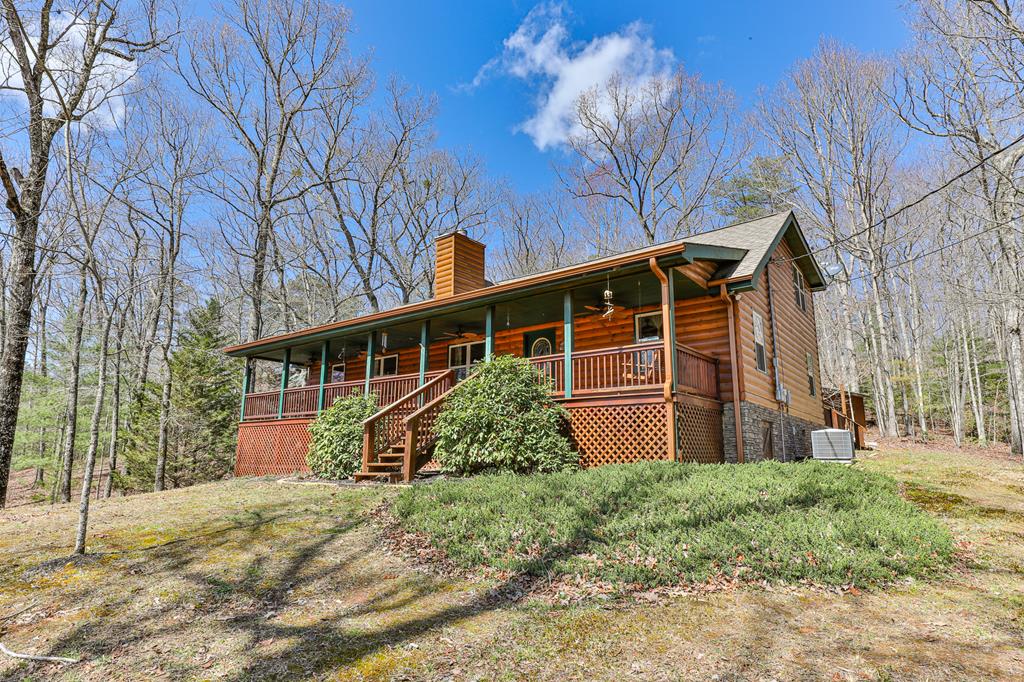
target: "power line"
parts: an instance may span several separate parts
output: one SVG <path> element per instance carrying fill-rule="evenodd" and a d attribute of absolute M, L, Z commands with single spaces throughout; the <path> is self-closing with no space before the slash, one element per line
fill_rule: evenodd
<path fill-rule="evenodd" d="M 857 281 L 875 275 L 884 273 L 891 269 L 912 263 L 929 256 L 959 245 L 1002 227 L 1008 223 L 997 223 L 950 243 L 939 246 L 931 250 L 911 257 L 897 263 L 889 264 L 884 265 L 878 273 L 865 273 L 849 278 L 850 282 Z"/>
<path fill-rule="evenodd" d="M 1016 138 L 1007 144 L 981 158 L 977 163 L 959 172 L 938 186 L 929 190 L 914 200 L 901 206 L 897 209 L 871 224 L 839 239 L 832 241 L 826 246 L 811 250 L 808 254 L 812 256 L 830 249 L 847 242 L 881 225 L 943 191 L 956 182 L 977 170 L 996 156 L 1000 155 L 1024 140 L 1024 132 Z M 904 233 L 888 244 L 881 245 L 887 246 L 904 237 L 908 233 Z M 793 261 L 806 256 L 801 256 L 786 259 Z"/>

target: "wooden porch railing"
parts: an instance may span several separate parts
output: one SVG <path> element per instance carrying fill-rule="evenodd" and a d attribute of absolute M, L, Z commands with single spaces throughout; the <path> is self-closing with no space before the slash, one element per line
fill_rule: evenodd
<path fill-rule="evenodd" d="M 531 363 L 535 367 L 538 373 L 540 383 L 547 385 L 551 393 L 555 395 L 564 394 L 564 355 L 559 354 L 555 355 L 539 356 L 530 358 Z"/>
<path fill-rule="evenodd" d="M 572 358 L 573 394 L 630 391 L 660 385 L 665 382 L 664 355 L 663 345 L 660 341 L 591 351 L 574 352 Z"/>
<path fill-rule="evenodd" d="M 640 344 L 572 353 L 573 396 L 646 390 L 662 386 L 667 377 L 663 342 L 651 342 Z M 712 398 L 719 398 L 718 367 L 717 359 L 678 343 L 676 349 L 678 369 L 677 388 L 684 391 Z M 547 386 L 554 396 L 564 395 L 564 356 L 560 354 L 530 358 L 538 373 L 538 381 Z"/>
<path fill-rule="evenodd" d="M 319 384 L 287 388 L 284 392 L 284 402 L 281 416 L 285 418 L 303 418 L 316 416 L 319 391 Z M 378 377 L 371 379 L 370 390 L 378 395 L 379 404 L 387 406 L 416 389 L 419 383 L 418 374 L 406 374 Z M 281 392 L 276 390 L 257 393 L 246 394 L 244 420 L 277 419 Z M 365 380 L 350 381 L 325 384 L 325 407 L 331 406 L 336 399 L 364 392 Z M 426 374 L 428 380 L 442 374 L 443 370 Z"/>
<path fill-rule="evenodd" d="M 396 401 L 391 403 L 363 422 L 364 435 L 362 471 L 366 472 L 370 470 L 369 464 L 379 462 L 381 454 L 404 443 L 406 431 L 406 418 L 419 410 L 424 405 L 430 403 L 453 387 L 455 383 L 455 373 L 451 370 L 447 370 L 428 381 L 422 386 L 408 393 Z M 410 456 L 406 451 L 406 460 Z"/>
<path fill-rule="evenodd" d="M 250 393 L 245 396 L 244 411 L 244 420 L 276 419 L 278 416 L 279 399 L 280 395 L 278 390 L 269 392 Z"/>
<path fill-rule="evenodd" d="M 708 397 L 720 398 L 719 369 L 719 363 L 717 359 L 684 345 L 676 343 L 677 365 L 677 387 L 682 390 Z"/>

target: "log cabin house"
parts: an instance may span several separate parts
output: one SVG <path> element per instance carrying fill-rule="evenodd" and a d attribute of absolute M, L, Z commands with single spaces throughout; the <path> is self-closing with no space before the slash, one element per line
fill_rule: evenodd
<path fill-rule="evenodd" d="M 657 245 L 497 283 L 485 279 L 485 245 L 457 232 L 437 238 L 434 298 L 397 308 L 228 347 L 228 355 L 281 363 L 280 388 L 251 393 L 252 371 L 245 372 L 235 471 L 239 475 L 280 474 L 305 470 L 309 422 L 336 398 L 356 392 L 377 392 L 382 409 L 365 423 L 363 466 L 356 479 L 410 480 L 431 459 L 432 422 L 452 388 L 479 362 L 501 353 L 528 357 L 554 398 L 569 410 L 569 433 L 584 466 L 652 460 L 747 462 L 765 459 L 792 460 L 810 455 L 810 430 L 824 426 L 813 293 L 827 284 L 791 211 Z"/>

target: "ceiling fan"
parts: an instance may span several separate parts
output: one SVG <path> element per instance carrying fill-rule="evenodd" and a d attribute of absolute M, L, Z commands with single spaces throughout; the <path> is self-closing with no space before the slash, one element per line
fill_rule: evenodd
<path fill-rule="evenodd" d="M 602 302 L 598 305 L 585 305 L 584 307 L 586 310 L 600 313 L 600 317 L 606 320 L 611 318 L 619 308 L 614 302 L 614 293 L 610 288 L 606 288 L 603 292 L 602 297 Z"/>
<path fill-rule="evenodd" d="M 464 338 L 466 334 L 463 329 L 462 325 L 459 325 L 456 332 L 447 331 L 441 333 L 440 337 L 444 339 L 452 340 L 456 340 Z"/>

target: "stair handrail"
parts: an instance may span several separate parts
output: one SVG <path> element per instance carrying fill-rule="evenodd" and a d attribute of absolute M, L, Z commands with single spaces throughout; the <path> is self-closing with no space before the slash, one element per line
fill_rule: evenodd
<path fill-rule="evenodd" d="M 459 385 L 454 384 L 445 391 L 419 408 L 404 419 L 405 431 L 405 442 L 402 471 L 404 482 L 411 482 L 418 468 L 420 437 L 420 431 L 422 419 L 433 411 L 436 407 L 445 402 L 455 388 Z M 470 380 L 475 372 L 466 378 Z"/>
<path fill-rule="evenodd" d="M 369 463 L 373 461 L 378 461 L 382 449 L 391 446 L 389 442 L 378 448 L 378 423 L 391 415 L 410 400 L 416 399 L 442 381 L 454 381 L 454 371 L 449 369 L 428 381 L 413 391 L 383 408 L 362 422 L 364 435 L 363 446 L 363 463 L 362 470 L 367 472 Z"/>

